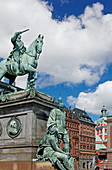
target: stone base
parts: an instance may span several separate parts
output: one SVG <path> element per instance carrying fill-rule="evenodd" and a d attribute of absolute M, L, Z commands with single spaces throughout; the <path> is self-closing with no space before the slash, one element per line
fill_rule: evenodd
<path fill-rule="evenodd" d="M 41 162 L 34 162 L 33 165 L 33 170 L 56 170 L 49 161 L 45 161 Z"/>
<path fill-rule="evenodd" d="M 41 138 L 46 134 L 47 121 L 49 114 L 50 110 L 54 108 L 55 104 L 47 100 L 37 97 L 28 97 L 28 98 L 9 101 L 8 101 L 0 103 L 0 162 L 7 161 L 5 162 L 18 161 L 18 162 L 25 161 L 32 161 L 33 158 L 35 158 L 37 149 L 39 143 Z M 9 125 L 12 120 L 16 120 L 18 123 L 19 121 L 18 128 L 16 127 L 16 132 L 19 129 L 17 128 L 21 129 L 20 132 L 13 136 L 10 136 L 10 134 L 7 130 L 11 127 Z M 16 97 L 24 94 L 25 93 L 21 92 L 22 94 L 20 95 L 20 91 Z M 13 96 L 13 97 L 17 94 L 11 96 Z"/>
<path fill-rule="evenodd" d="M 32 163 L 30 162 L 26 162 L 28 161 L 24 162 L 18 161 L 20 162 L 12 161 L 3 161 L 5 162 L 0 162 L 0 170 L 33 170 L 32 167 Z"/>
<path fill-rule="evenodd" d="M 0 162 L 0 170 L 56 170 L 49 161 L 48 161 L 42 162 L 44 161 L 40 162 L 36 162 L 24 161 L 2 161 L 4 162 Z"/>

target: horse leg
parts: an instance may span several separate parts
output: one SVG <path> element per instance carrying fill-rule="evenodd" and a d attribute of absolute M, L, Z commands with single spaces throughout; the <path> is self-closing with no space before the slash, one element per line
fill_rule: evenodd
<path fill-rule="evenodd" d="M 35 74 L 34 72 L 34 76 L 35 82 L 37 80 L 38 76 L 38 71 L 36 70 Z"/>
<path fill-rule="evenodd" d="M 31 88 L 30 79 L 31 81 L 31 73 L 29 73 L 28 76 L 27 80 L 27 84 L 26 89 Z"/>
<path fill-rule="evenodd" d="M 33 73 L 30 72 L 28 76 L 27 83 L 27 88 L 29 88 L 34 87 L 34 83 L 37 79 L 37 74 L 38 76 L 37 72 L 35 73 L 31 72 Z"/>
<path fill-rule="evenodd" d="M 33 83 L 37 80 L 38 74 L 37 70 L 36 72 L 32 73 L 30 77 L 31 79 L 30 78 L 30 83 Z"/>

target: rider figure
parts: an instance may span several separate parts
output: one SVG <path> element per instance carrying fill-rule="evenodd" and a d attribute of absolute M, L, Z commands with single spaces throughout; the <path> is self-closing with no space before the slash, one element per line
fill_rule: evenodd
<path fill-rule="evenodd" d="M 10 54 L 8 58 L 8 60 L 12 59 L 16 62 L 18 63 L 18 68 L 16 73 L 17 75 L 20 71 L 20 58 L 22 54 L 23 56 L 23 54 L 26 50 L 26 46 L 25 48 L 24 44 L 21 39 L 21 34 L 24 32 L 30 30 L 28 29 L 20 32 L 16 32 L 12 38 L 11 37 L 11 41 L 13 45 L 13 50 Z"/>

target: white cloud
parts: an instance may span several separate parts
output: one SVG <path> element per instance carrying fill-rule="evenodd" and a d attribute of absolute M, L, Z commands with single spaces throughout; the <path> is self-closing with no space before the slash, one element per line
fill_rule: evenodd
<path fill-rule="evenodd" d="M 70 106 L 75 107 L 75 106 L 77 102 L 77 98 L 76 98 L 72 96 L 68 96 L 67 98 L 67 102 Z"/>
<path fill-rule="evenodd" d="M 69 96 L 67 99 L 67 101 L 70 106 L 74 106 L 74 105 L 79 108 L 82 109 L 86 109 L 86 111 L 87 111 L 94 114 L 101 114 L 100 110 L 101 110 L 103 105 L 105 105 L 109 113 L 110 112 L 111 114 L 112 106 L 112 81 L 108 81 L 104 83 L 99 85 L 95 91 L 93 92 L 84 93 L 86 92 L 80 92 L 80 93 L 77 98 L 73 97 L 74 96 Z"/>
<path fill-rule="evenodd" d="M 0 0 L 0 8 L 1 6 L 0 15 L 0 39 L 1 37 L 0 45 L 0 57 L 6 58 L 9 54 L 12 48 L 12 45 L 10 41 L 11 36 L 17 31 L 22 30 L 28 28 L 31 30 L 28 32 L 23 34 L 22 37 L 25 44 L 27 46 L 32 42 L 39 33 L 45 35 L 43 51 L 40 57 L 39 64 L 39 72 L 45 74 L 50 75 L 48 84 L 48 77 L 44 76 L 44 80 L 42 76 L 38 81 L 40 82 L 40 87 L 44 87 L 48 85 L 52 85 L 57 84 L 64 82 L 80 83 L 84 80 L 88 86 L 98 82 L 106 67 L 108 63 L 112 63 L 112 14 L 103 15 L 102 11 L 104 6 L 98 3 L 93 5 L 93 7 L 86 7 L 84 14 L 77 18 L 73 15 L 66 18 L 62 21 L 52 20 L 52 7 L 49 7 L 46 3 L 39 0 L 4 0 Z"/>

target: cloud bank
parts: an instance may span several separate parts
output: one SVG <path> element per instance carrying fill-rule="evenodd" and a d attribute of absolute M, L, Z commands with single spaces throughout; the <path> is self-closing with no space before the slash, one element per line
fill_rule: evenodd
<path fill-rule="evenodd" d="M 7 57 L 12 49 L 12 45 L 10 41 L 11 36 L 17 31 L 23 30 L 29 27 L 30 31 L 22 35 L 23 41 L 25 42 L 26 48 L 34 40 L 39 33 L 45 35 L 43 50 L 39 60 L 39 67 L 40 77 L 37 82 L 37 85 L 41 88 L 45 87 L 45 86 L 57 84 L 65 82 L 70 82 L 74 84 L 79 83 L 83 81 L 88 85 L 92 85 L 99 81 L 102 74 L 103 74 L 108 63 L 112 63 L 112 15 L 110 14 L 105 15 L 102 13 L 104 6 L 98 2 L 91 7 L 87 6 L 83 14 L 77 18 L 73 14 L 67 18 L 66 17 L 61 21 L 56 20 L 52 19 L 52 12 L 53 8 L 46 3 L 40 0 L 2 0 L 0 2 L 1 9 L 0 12 L 0 35 L 1 39 L 0 44 L 0 57 L 7 58 Z M 19 82 L 20 86 L 24 86 L 24 82 L 20 77 Z"/>
<path fill-rule="evenodd" d="M 100 110 L 101 110 L 103 105 L 105 105 L 109 113 L 112 114 L 112 81 L 108 81 L 104 83 L 99 85 L 95 91 L 93 92 L 89 92 L 87 93 L 83 92 L 79 93 L 78 97 L 76 98 L 72 96 L 69 96 L 67 99 L 68 104 L 71 106 L 75 106 L 81 109 L 85 109 L 90 113 L 97 114 L 101 114 Z"/>

